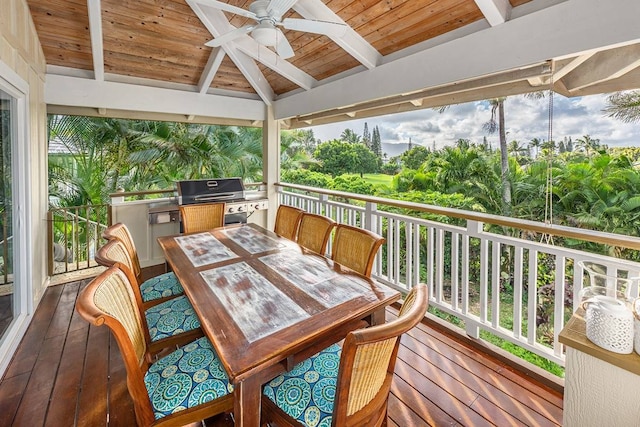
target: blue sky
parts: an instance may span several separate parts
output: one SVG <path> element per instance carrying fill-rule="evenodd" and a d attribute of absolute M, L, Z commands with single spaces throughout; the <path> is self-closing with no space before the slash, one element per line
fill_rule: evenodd
<path fill-rule="evenodd" d="M 443 113 L 428 109 L 399 114 L 369 118 L 306 128 L 313 130 L 315 137 L 323 141 L 338 138 L 344 129 L 349 128 L 361 135 L 366 121 L 371 132 L 374 126 L 379 126 L 381 137 L 390 157 L 405 149 L 410 137 L 413 144 L 420 144 L 430 147 L 435 143 L 437 148 L 447 145 L 452 145 L 459 137 L 468 139 L 479 144 L 485 136 L 493 146 L 497 146 L 497 135 L 487 135 L 482 125 L 489 120 L 491 115 L 491 107 L 487 101 L 481 101 L 452 106 Z M 602 110 L 606 104 L 606 95 L 596 95 L 584 97 L 568 98 L 554 93 L 553 139 L 559 141 L 566 137 L 570 137 L 575 140 L 587 134 L 610 147 L 623 146 L 640 146 L 640 124 L 628 124 L 605 116 Z M 522 96 L 509 96 L 505 102 L 505 118 L 508 141 L 517 140 L 524 145 L 533 138 L 548 139 L 548 98 L 533 99 Z"/>

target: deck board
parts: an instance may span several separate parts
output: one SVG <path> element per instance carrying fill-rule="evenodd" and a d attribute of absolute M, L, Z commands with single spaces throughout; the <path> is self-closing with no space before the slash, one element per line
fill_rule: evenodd
<path fill-rule="evenodd" d="M 104 350 L 109 347 L 110 333 L 106 327 L 97 327 L 92 325 L 89 328 L 86 354 L 82 361 L 83 365 L 83 377 L 81 380 L 81 392 L 78 400 L 77 417 L 77 425 L 80 427 L 89 427 L 107 425 L 108 399 L 109 352 Z"/>
<path fill-rule="evenodd" d="M 32 322 L 0 384 L 0 425 L 27 426 L 39 425 L 116 426 L 135 426 L 133 406 L 127 391 L 124 365 L 116 342 L 106 327 L 90 326 L 79 317 L 73 308 L 78 292 L 88 281 L 82 281 L 51 287 L 47 290 L 35 314 Z M 547 426 L 560 425 L 562 421 L 562 395 L 520 373 L 511 367 L 426 324 L 421 324 L 402 337 L 388 408 L 390 427 L 451 426 Z M 233 425 L 228 416 L 206 421 L 208 427 L 220 427 Z M 397 318 L 397 310 L 388 309 L 387 319 Z"/>

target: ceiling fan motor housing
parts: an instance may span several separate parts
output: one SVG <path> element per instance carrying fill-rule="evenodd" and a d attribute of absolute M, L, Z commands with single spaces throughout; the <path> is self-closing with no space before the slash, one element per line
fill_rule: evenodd
<path fill-rule="evenodd" d="M 267 21 L 263 21 L 258 24 L 256 28 L 252 30 L 251 34 L 254 39 L 259 43 L 265 46 L 275 46 L 277 42 L 277 30 L 271 22 Z"/>
<path fill-rule="evenodd" d="M 259 43 L 265 46 L 275 46 L 277 42 L 277 30 L 275 26 L 275 21 L 273 17 L 269 15 L 267 9 L 270 3 L 268 0 L 259 0 L 252 3 L 249 8 L 257 17 L 259 23 L 256 28 L 251 31 L 252 37 Z"/>

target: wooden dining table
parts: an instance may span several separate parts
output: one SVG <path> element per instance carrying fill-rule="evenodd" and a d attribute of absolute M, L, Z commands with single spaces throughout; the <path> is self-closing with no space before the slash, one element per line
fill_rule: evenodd
<path fill-rule="evenodd" d="M 262 385 L 329 345 L 339 341 L 350 331 L 366 325 L 364 318 L 370 323 L 384 323 L 384 308 L 401 298 L 399 292 L 356 273 L 324 257 L 306 250 L 295 243 L 254 224 L 245 224 L 215 229 L 207 232 L 160 237 L 158 241 L 164 252 L 167 261 L 182 285 L 199 318 L 204 332 L 214 346 L 234 388 L 234 410 L 235 426 L 260 426 Z"/>

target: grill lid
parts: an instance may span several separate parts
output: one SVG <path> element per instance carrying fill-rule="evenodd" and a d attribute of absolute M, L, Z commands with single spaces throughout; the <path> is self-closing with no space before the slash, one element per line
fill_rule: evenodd
<path fill-rule="evenodd" d="M 178 202 L 180 205 L 187 204 L 203 203 L 220 201 L 225 202 L 243 200 L 245 196 L 243 183 L 241 178 L 222 178 L 220 179 L 206 179 L 177 181 Z"/>

